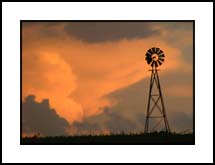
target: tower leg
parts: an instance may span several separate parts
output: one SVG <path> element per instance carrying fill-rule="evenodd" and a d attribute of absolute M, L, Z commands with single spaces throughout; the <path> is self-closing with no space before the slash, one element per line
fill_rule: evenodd
<path fill-rule="evenodd" d="M 166 113 L 163 98 L 160 83 L 157 70 L 156 68 L 152 68 L 151 73 L 150 85 L 148 101 L 147 112 L 145 122 L 145 128 L 144 133 L 149 133 L 149 122 L 150 118 L 156 118 L 152 116 L 151 117 L 152 111 L 155 109 L 156 105 L 159 109 L 162 115 L 161 117 L 155 117 L 158 118 L 163 118 L 166 131 L 167 132 L 171 132 L 170 127 L 168 122 Z M 157 97 L 158 95 L 158 100 L 156 101 L 154 101 L 154 107 L 153 105 L 151 109 L 151 99 L 154 100 L 156 100 L 151 97 L 155 96 L 152 94 L 152 89 L 155 82 L 157 87 L 158 92 Z M 161 103 L 161 110 L 160 108 L 157 104 L 159 99 L 160 99 Z"/>
<path fill-rule="evenodd" d="M 166 130 L 166 132 L 171 132 L 170 127 L 168 122 L 166 113 L 164 103 L 161 89 L 160 84 L 160 83 L 159 79 L 158 74 L 156 69 L 156 78 L 158 83 L 156 84 L 158 84 L 158 88 L 161 101 L 162 107 L 163 116 Z"/>
<path fill-rule="evenodd" d="M 149 94 L 148 101 L 147 111 L 145 123 L 145 128 L 144 132 L 147 133 L 148 133 L 149 119 L 150 113 L 149 115 L 150 108 L 151 94 L 152 88 L 153 86 L 154 74 L 152 71 L 151 75 L 150 84 Z"/>

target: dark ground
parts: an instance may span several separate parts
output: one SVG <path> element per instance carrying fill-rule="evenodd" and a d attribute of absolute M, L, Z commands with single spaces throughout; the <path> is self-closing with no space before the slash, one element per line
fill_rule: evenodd
<path fill-rule="evenodd" d="M 95 136 L 97 135 L 76 136 L 68 136 L 46 137 L 36 137 L 38 136 L 30 137 L 26 137 L 21 139 L 21 144 L 33 145 L 37 144 L 54 145 L 62 144 L 63 145 L 97 145 L 101 144 L 105 145 L 107 144 L 112 145 L 110 144 L 117 145 L 125 144 L 131 145 L 129 144 L 146 145 L 193 145 L 195 144 L 194 139 L 194 135 L 192 134 L 178 134 L 172 133 L 174 134 L 166 133 L 151 133 L 147 134 L 131 134 L 127 135 L 125 134 L 107 135 L 103 135 Z"/>

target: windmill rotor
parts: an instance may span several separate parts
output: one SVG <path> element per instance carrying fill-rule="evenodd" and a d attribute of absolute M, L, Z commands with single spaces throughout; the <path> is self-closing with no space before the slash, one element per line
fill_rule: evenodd
<path fill-rule="evenodd" d="M 152 67 L 156 67 L 161 66 L 164 61 L 164 57 L 165 57 L 164 53 L 161 49 L 156 47 L 153 47 L 147 51 L 145 57 L 146 55 L 145 60 L 148 62 L 146 63 L 152 66 Z"/>

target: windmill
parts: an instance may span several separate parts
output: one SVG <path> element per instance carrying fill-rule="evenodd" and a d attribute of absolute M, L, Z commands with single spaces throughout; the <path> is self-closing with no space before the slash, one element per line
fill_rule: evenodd
<path fill-rule="evenodd" d="M 164 124 L 166 133 L 167 132 L 171 132 L 170 127 L 168 122 L 164 104 L 164 102 L 161 89 L 160 82 L 159 80 L 157 67 L 161 65 L 164 61 L 164 56 L 165 58 L 164 52 L 159 48 L 153 47 L 147 51 L 145 56 L 147 57 L 145 58 L 147 62 L 152 68 L 152 69 L 148 71 L 151 71 L 150 87 L 149 92 L 148 103 L 147 108 L 147 112 L 145 122 L 145 133 L 149 133 L 150 132 L 149 127 L 150 119 L 157 118 L 155 119 L 154 120 L 155 124 L 151 131 L 151 132 L 157 129 L 158 127 L 162 122 L 163 120 Z M 157 110 L 158 115 L 154 116 L 154 112 Z M 156 90 L 156 92 L 153 91 Z M 156 123 L 155 121 L 156 119 Z"/>

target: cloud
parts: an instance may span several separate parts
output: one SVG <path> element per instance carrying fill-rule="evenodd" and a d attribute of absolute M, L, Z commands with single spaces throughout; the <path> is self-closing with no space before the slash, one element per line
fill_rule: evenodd
<path fill-rule="evenodd" d="M 161 23 L 154 23 L 153 26 L 156 30 L 160 31 L 160 35 L 158 36 L 160 40 L 164 40 L 170 44 L 174 47 L 176 47 L 180 49 L 182 53 L 182 56 L 185 62 L 187 62 L 192 68 L 193 60 L 193 22 L 165 22 Z"/>
<path fill-rule="evenodd" d="M 102 113 L 92 116 L 84 118 L 82 121 L 78 122 L 73 122 L 73 123 L 70 128 L 70 129 L 69 133 L 78 135 L 81 134 L 110 134 L 127 133 L 135 133 L 139 131 L 138 128 L 137 123 L 136 123 L 128 118 L 126 118 L 122 113 L 114 112 L 116 111 L 111 111 L 110 112 L 109 107 L 103 107 Z"/>
<path fill-rule="evenodd" d="M 35 52 L 30 50 L 28 51 L 24 50 L 27 52 L 23 52 L 23 85 L 23 99 L 33 92 L 37 97 L 37 101 L 41 101 L 44 98 L 49 98 L 51 106 L 57 109 L 57 114 L 71 122 L 75 119 L 80 120 L 83 114 L 82 109 L 80 104 L 76 102 L 69 98 L 69 94 L 76 88 L 76 77 L 72 71 L 70 67 L 58 54 L 54 53 L 44 52 L 46 51 L 40 52 L 39 51 Z M 30 52 L 34 52 L 33 54 Z"/>
<path fill-rule="evenodd" d="M 35 100 L 35 96 L 33 95 L 29 95 L 22 103 L 22 130 L 24 134 L 33 134 L 38 133 L 43 136 L 54 136 L 65 135 L 67 134 L 66 130 L 69 126 L 69 123 L 64 119 L 57 115 L 56 111 L 49 106 L 49 100 L 45 99 L 41 102 L 36 102 Z"/>
<path fill-rule="evenodd" d="M 165 63 L 166 71 L 172 69 L 174 70 L 180 68 L 183 62 L 180 58 L 181 55 L 179 50 L 170 46 L 163 41 L 152 38 L 132 40 L 121 40 L 116 43 L 111 43 L 113 42 L 91 44 L 85 43 L 69 38 L 65 34 L 60 37 L 62 38 L 40 38 L 39 40 L 37 35 L 35 39 L 30 42 L 24 38 L 30 36 L 34 37 L 35 34 L 41 35 L 41 29 L 46 28 L 41 25 L 37 25 L 31 29 L 26 28 L 23 32 L 23 67 L 23 97 L 26 97 L 28 94 L 33 93 L 37 96 L 38 101 L 44 98 L 49 98 L 51 106 L 57 109 L 57 113 L 71 123 L 74 121 L 80 121 L 85 117 L 100 113 L 100 107 L 109 106 L 115 103 L 103 97 L 103 96 L 116 90 L 127 86 L 143 78 L 150 76 L 148 72 L 144 72 L 144 68 L 149 68 L 145 62 L 144 55 L 147 49 L 152 46 L 161 46 L 165 52 L 168 59 Z M 63 27 L 54 27 L 57 25 L 52 26 L 59 30 Z M 174 53 L 174 57 L 170 55 Z"/>
<path fill-rule="evenodd" d="M 86 118 L 82 121 L 78 122 L 74 122 L 71 126 L 69 130 L 70 134 L 80 135 L 84 134 L 86 135 L 91 134 L 110 134 L 127 133 L 125 134 L 133 133 L 137 133 L 144 132 L 145 124 L 145 113 L 140 111 L 138 112 L 133 111 L 134 115 L 132 116 L 128 116 L 124 114 L 127 113 L 120 110 L 121 109 L 116 110 L 111 107 L 104 107 L 102 113 L 92 116 Z M 175 112 L 170 112 L 167 114 L 171 129 L 172 132 L 177 132 L 181 133 L 186 132 L 193 132 L 192 113 L 189 113 L 177 111 Z M 159 119 L 150 119 L 149 130 L 151 131 L 159 121 Z M 165 127 L 163 122 L 162 124 L 162 121 L 158 127 L 152 131 L 158 131 L 164 130 Z"/>
<path fill-rule="evenodd" d="M 102 134 L 102 129 L 98 122 L 97 123 L 93 123 L 86 121 L 88 120 L 84 120 L 80 122 L 77 121 L 73 122 L 70 128 L 70 133 L 71 131 L 73 135 L 85 135 L 89 134 L 91 135 L 95 134 L 93 135 L 98 134 Z"/>
<path fill-rule="evenodd" d="M 77 22 L 75 23 L 67 23 L 64 28 L 65 31 L 73 38 L 84 41 L 90 43 L 104 42 L 111 41 L 117 41 L 123 39 L 128 39 L 128 40 L 132 39 L 145 38 L 160 34 L 158 30 L 153 30 L 150 25 L 150 23 L 140 22 Z"/>
<path fill-rule="evenodd" d="M 185 85 L 175 84 L 176 85 L 171 85 L 167 87 L 166 88 L 165 90 L 166 94 L 170 95 L 174 95 L 178 96 L 176 95 L 180 96 L 187 97 L 189 98 L 192 97 L 193 93 L 191 86 L 190 88 L 190 83 L 189 85 Z"/>
<path fill-rule="evenodd" d="M 54 39 L 56 38 L 60 39 L 64 38 L 64 23 L 52 22 L 22 22 L 22 29 L 23 33 L 22 34 L 23 40 L 27 41 L 26 44 L 36 41 L 40 41 L 48 38 L 50 41 L 50 39 Z M 36 33 L 32 33 L 33 30 Z M 28 36 L 30 35 L 31 37 Z"/>
<path fill-rule="evenodd" d="M 167 114 L 168 119 L 174 123 L 170 122 L 170 126 L 172 126 L 172 131 L 182 131 L 187 127 L 192 129 L 192 122 L 188 124 L 188 119 L 187 114 L 193 114 L 193 98 L 191 93 L 192 89 L 192 78 L 189 73 L 184 72 L 175 73 L 175 71 L 167 74 L 160 75 L 160 79 L 163 95 L 165 107 Z M 149 79 L 143 79 L 135 83 L 126 87 L 115 91 L 103 97 L 107 97 L 110 99 L 117 100 L 115 105 L 109 106 L 109 111 L 113 112 L 117 112 L 119 114 L 124 116 L 135 123 L 143 121 L 142 125 L 144 124 L 145 120 L 147 105 L 148 101 L 149 85 Z M 172 90 L 170 93 L 167 89 L 171 84 L 175 84 L 175 87 L 179 87 L 185 85 L 186 88 L 178 90 Z M 182 124 L 178 125 L 174 124 L 176 120 L 177 121 L 181 121 L 187 124 Z M 152 121 L 152 126 L 154 122 L 156 121 Z M 138 127 L 140 131 L 141 128 Z"/>
<path fill-rule="evenodd" d="M 192 113 L 188 113 L 182 112 L 178 111 L 180 112 L 171 113 L 169 114 L 170 120 L 171 123 L 173 128 L 174 128 L 174 131 L 179 132 L 193 132 L 193 117 Z"/>
<path fill-rule="evenodd" d="M 118 112 L 111 111 L 106 108 L 105 112 L 104 110 L 104 115 L 108 117 L 109 118 L 105 123 L 105 127 L 106 125 L 107 131 L 108 129 L 110 133 L 120 133 L 122 132 L 127 133 L 131 133 L 136 131 L 137 125 L 132 120 L 128 120 L 130 119 L 125 117 L 121 114 L 116 113 Z"/>
<path fill-rule="evenodd" d="M 165 130 L 165 126 L 163 122 L 160 122 L 159 124 L 160 119 L 152 118 L 150 118 L 149 123 L 148 129 L 150 133 L 151 132 L 157 131 L 157 132 Z M 140 132 L 144 132 L 145 126 L 145 124 L 146 114 L 142 112 L 141 113 L 137 113 L 136 115 L 136 119 L 135 117 L 134 122 L 139 123 L 138 128 L 139 126 L 138 130 L 139 128 Z"/>

